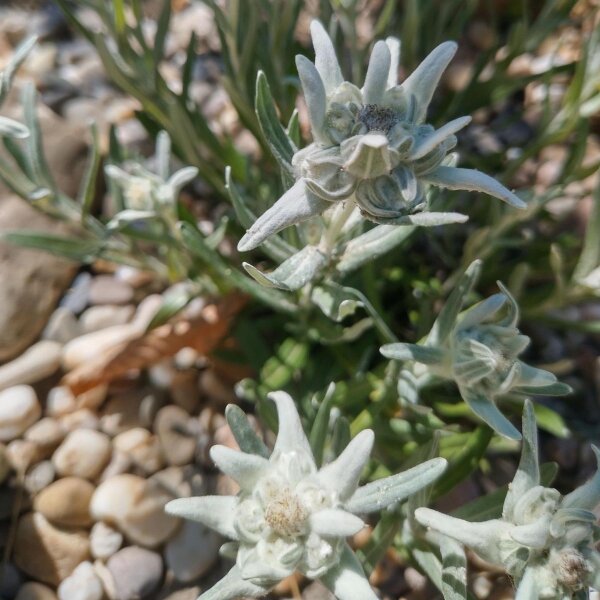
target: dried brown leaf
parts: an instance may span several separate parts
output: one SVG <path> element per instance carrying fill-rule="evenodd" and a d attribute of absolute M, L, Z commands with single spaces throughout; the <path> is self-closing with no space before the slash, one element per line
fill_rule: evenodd
<path fill-rule="evenodd" d="M 105 384 L 134 372 L 148 367 L 176 354 L 181 348 L 190 347 L 202 354 L 208 354 L 218 346 L 228 333 L 233 319 L 246 303 L 246 297 L 238 294 L 232 294 L 204 307 L 199 316 L 191 318 L 187 317 L 179 317 L 146 333 L 142 333 L 138 338 L 117 345 L 109 349 L 96 359 L 69 372 L 63 377 L 62 384 L 68 386 L 76 396 L 101 384 Z"/>

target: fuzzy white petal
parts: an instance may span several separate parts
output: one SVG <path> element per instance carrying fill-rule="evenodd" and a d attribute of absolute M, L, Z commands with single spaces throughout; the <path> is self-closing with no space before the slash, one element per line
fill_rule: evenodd
<path fill-rule="evenodd" d="M 398 38 L 390 36 L 385 40 L 389 50 L 391 59 L 387 83 L 387 88 L 390 89 L 394 87 L 398 84 L 398 74 L 400 63 L 401 42 Z"/>
<path fill-rule="evenodd" d="M 391 60 L 390 51 L 386 43 L 382 41 L 378 41 L 374 47 L 370 59 L 363 89 L 363 98 L 364 104 L 378 104 L 382 102 L 390 70 Z"/>
<path fill-rule="evenodd" d="M 327 94 L 329 94 L 337 88 L 344 81 L 332 41 L 321 23 L 317 20 L 313 20 L 310 27 L 311 35 L 315 52 L 315 66 L 322 80 Z"/>
<path fill-rule="evenodd" d="M 168 514 L 200 522 L 225 536 L 235 540 L 239 539 L 234 527 L 234 518 L 238 501 L 237 497 L 231 496 L 203 496 L 201 497 L 181 498 L 168 502 L 165 507 L 165 510 Z"/>
<path fill-rule="evenodd" d="M 362 472 L 369 458 L 374 442 L 374 434 L 372 430 L 364 430 L 352 439 L 337 459 L 323 467 L 319 472 L 317 476 L 320 483 L 329 489 L 337 491 L 341 500 L 345 501 L 355 492 Z"/>
<path fill-rule="evenodd" d="M 337 509 L 325 509 L 311 515 L 310 520 L 311 530 L 316 533 L 322 536 L 343 537 L 347 537 L 358 533 L 365 525 L 363 521 L 358 517 L 348 512 Z"/>
<path fill-rule="evenodd" d="M 409 77 L 403 82 L 402 87 L 405 91 L 408 97 L 413 94 L 417 102 L 417 107 L 415 116 L 416 122 L 420 122 L 425 119 L 428 107 L 434 92 L 444 71 L 456 52 L 458 45 L 454 42 L 444 42 L 432 51 Z"/>
<path fill-rule="evenodd" d="M 210 450 L 210 456 L 222 472 L 234 479 L 240 485 L 242 489 L 251 490 L 257 481 L 265 472 L 269 466 L 269 460 L 260 456 L 237 451 L 222 445 L 215 445 Z"/>
<path fill-rule="evenodd" d="M 323 82 L 315 65 L 302 55 L 296 56 L 296 65 L 301 81 L 305 99 L 308 110 L 312 133 L 315 141 L 322 143 L 328 142 L 324 129 L 326 110 L 326 94 Z"/>
<path fill-rule="evenodd" d="M 294 402 L 290 395 L 282 391 L 271 392 L 268 397 L 276 403 L 279 421 L 279 425 L 278 432 L 273 452 L 274 455 L 300 451 L 313 461 L 313 457 L 309 442 L 305 434 Z"/>
<path fill-rule="evenodd" d="M 567 508 L 582 508 L 588 510 L 594 510 L 600 503 L 600 449 L 592 444 L 592 448 L 596 457 L 597 465 L 597 470 L 593 477 L 584 484 L 566 496 L 563 501 L 562 507 Z"/>
<path fill-rule="evenodd" d="M 433 150 L 447 138 L 467 126 L 472 120 L 470 116 L 466 116 L 454 120 L 447 123 L 427 136 L 419 140 L 413 147 L 410 156 L 410 160 L 416 160 L 422 158 L 427 154 Z"/>

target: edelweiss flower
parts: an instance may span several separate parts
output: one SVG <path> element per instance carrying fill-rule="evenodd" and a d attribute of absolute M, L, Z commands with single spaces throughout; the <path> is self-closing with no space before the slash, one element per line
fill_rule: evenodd
<path fill-rule="evenodd" d="M 260 597 L 281 580 L 297 571 L 311 578 L 319 578 L 341 600 L 377 600 L 375 595 L 345 538 L 359 532 L 365 525 L 357 515 L 376 511 L 405 498 L 437 478 L 445 469 L 446 461 L 438 457 L 407 471 L 358 488 L 359 477 L 369 457 L 374 438 L 372 430 L 365 430 L 355 437 L 337 459 L 318 470 L 309 443 L 303 431 L 293 400 L 282 391 L 269 395 L 276 403 L 279 419 L 279 431 L 271 457 L 235 451 L 223 446 L 213 446 L 211 456 L 222 471 L 237 481 L 241 489 L 237 496 L 208 496 L 175 500 L 166 505 L 168 513 L 200 521 L 236 542 L 224 545 L 224 552 L 236 554 L 236 564 L 222 580 L 201 596 L 199 600 L 229 600 L 243 596 Z"/>
<path fill-rule="evenodd" d="M 520 433 L 499 410 L 495 403 L 496 399 L 508 393 L 562 395 L 570 392 L 570 387 L 557 381 L 556 377 L 550 372 L 529 366 L 518 358 L 530 342 L 529 337 L 521 334 L 517 327 L 519 312 L 517 303 L 505 287 L 499 283 L 502 291 L 479 303 L 459 315 L 462 306 L 479 275 L 481 262 L 476 260 L 467 270 L 439 316 L 424 344 L 411 344 L 401 343 L 384 345 L 380 350 L 384 356 L 397 360 L 413 360 L 426 365 L 429 372 L 436 376 L 455 381 L 463 398 L 475 413 L 499 433 L 513 439 L 520 439 Z"/>
<path fill-rule="evenodd" d="M 166 211 L 171 213 L 176 219 L 176 203 L 182 188 L 196 177 L 198 170 L 194 167 L 185 167 L 169 175 L 171 142 L 167 132 L 160 132 L 157 141 L 157 147 L 155 161 L 158 165 L 158 173 L 151 172 L 145 165 L 135 162 L 131 162 L 121 167 L 114 165 L 106 165 L 105 170 L 107 177 L 111 180 L 121 189 L 126 209 L 118 213 L 109 223 L 108 227 L 116 227 L 125 222 L 151 219 Z"/>
<path fill-rule="evenodd" d="M 527 400 L 523 418 L 524 440 L 520 465 L 506 496 L 501 519 L 472 523 L 448 516 L 427 508 L 416 509 L 415 516 L 420 523 L 469 547 L 486 560 L 504 567 L 517 584 L 516 600 L 567 600 L 573 598 L 588 598 L 589 586 L 600 589 L 600 554 L 594 548 L 600 536 L 593 511 L 600 502 L 600 450 L 593 447 L 598 463 L 596 474 L 584 485 L 564 497 L 555 489 L 541 486 L 538 463 L 537 432 L 532 403 Z"/>
<path fill-rule="evenodd" d="M 238 249 L 244 251 L 257 247 L 268 237 L 286 227 L 323 212 L 335 202 L 354 201 L 365 218 L 377 223 L 429 225 L 467 220 L 465 216 L 456 213 L 418 214 L 428 209 L 426 192 L 429 185 L 484 192 L 501 199 L 518 208 L 526 206 L 519 198 L 494 179 L 475 170 L 453 167 L 454 157 L 447 153 L 456 145 L 455 133 L 468 124 L 471 117 L 461 117 L 437 129 L 425 122 L 427 108 L 442 74 L 456 51 L 456 43 L 446 42 L 437 47 L 400 86 L 397 82 L 400 43 L 393 38 L 375 43 L 362 90 L 344 80 L 330 39 L 320 23 L 313 20 L 311 30 L 315 52 L 315 64 L 299 54 L 296 61 L 308 109 L 314 142 L 294 155 L 292 163 L 297 181 L 274 205 L 257 220 L 240 242 Z"/>

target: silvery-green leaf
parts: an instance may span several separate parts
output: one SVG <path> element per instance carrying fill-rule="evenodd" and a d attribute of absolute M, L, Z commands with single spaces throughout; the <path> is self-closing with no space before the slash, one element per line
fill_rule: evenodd
<path fill-rule="evenodd" d="M 397 389 L 399 397 L 412 404 L 417 404 L 419 401 L 419 385 L 417 379 L 409 369 L 403 369 L 400 373 L 398 380 Z"/>
<path fill-rule="evenodd" d="M 519 466 L 507 493 L 503 508 L 503 515 L 505 519 L 512 520 L 514 508 L 520 498 L 527 492 L 534 487 L 540 484 L 540 474 L 538 460 L 538 435 L 533 405 L 530 400 L 526 400 L 524 407 L 522 426 L 522 445 L 521 456 Z"/>
<path fill-rule="evenodd" d="M 309 115 L 313 137 L 316 142 L 327 144 L 328 139 L 324 129 L 327 103 L 326 102 L 326 94 L 323 82 L 314 64 L 301 54 L 296 57 L 296 65 L 301 82 Z"/>
<path fill-rule="evenodd" d="M 464 386 L 461 386 L 460 391 L 462 397 L 474 413 L 475 413 L 496 432 L 510 439 L 521 440 L 521 435 L 511 422 L 504 416 L 491 399 L 486 397 L 475 389 Z"/>
<path fill-rule="evenodd" d="M 432 171 L 422 174 L 422 179 L 427 182 L 436 186 L 453 190 L 460 190 L 475 191 L 485 193 L 497 198 L 507 203 L 516 208 L 524 209 L 527 205 L 517 196 L 493 178 L 477 170 L 444 166 L 441 166 Z"/>
<path fill-rule="evenodd" d="M 156 211 L 143 210 L 126 209 L 116 214 L 107 224 L 106 229 L 111 230 L 118 229 L 124 225 L 137 221 L 153 219 L 157 217 Z"/>
<path fill-rule="evenodd" d="M 383 95 L 386 90 L 387 81 L 390 72 L 391 58 L 390 50 L 385 42 L 379 40 L 375 45 L 371 54 L 363 88 L 363 104 L 380 104 L 383 99 Z"/>
<path fill-rule="evenodd" d="M 221 471 L 236 481 L 242 489 L 250 491 L 266 471 L 268 467 L 269 463 L 267 459 L 261 456 L 254 454 L 247 454 L 222 445 L 213 445 L 210 450 L 210 455 L 212 459 Z"/>
<path fill-rule="evenodd" d="M 426 364 L 435 364 L 440 363 L 444 360 L 444 355 L 443 351 L 437 348 L 417 344 L 401 343 L 383 345 L 380 349 L 381 354 L 387 358 L 395 360 L 399 360 L 403 361 L 412 360 Z"/>
<path fill-rule="evenodd" d="M 294 291 L 300 289 L 306 284 L 316 279 L 327 263 L 327 257 L 314 246 L 307 246 L 293 255 L 272 272 L 268 274 L 263 273 L 255 267 L 247 263 L 242 263 L 245 269 L 257 282 L 266 287 L 276 288 L 288 291 Z"/>
<path fill-rule="evenodd" d="M 198 173 L 198 169 L 195 167 L 189 166 L 191 167 L 185 167 L 175 172 L 167 181 L 167 185 L 171 187 L 175 191 L 175 195 L 186 185 L 192 181 L 196 177 Z"/>
<path fill-rule="evenodd" d="M 245 200 L 237 186 L 233 182 L 231 176 L 231 168 L 227 167 L 225 173 L 225 188 L 228 193 L 236 214 L 237 219 L 243 227 L 248 228 L 257 220 L 256 216 L 246 205 Z M 282 239 L 276 236 L 263 241 L 261 250 L 268 256 L 280 264 L 296 252 L 296 248 L 288 244 Z"/>
<path fill-rule="evenodd" d="M 498 325 L 509 328 L 512 328 L 516 326 L 519 320 L 519 306 L 515 299 L 508 289 L 501 281 L 497 281 L 497 284 L 501 291 L 506 296 L 508 301 L 506 314 L 504 318 L 497 322 Z"/>
<path fill-rule="evenodd" d="M 310 524 L 311 530 L 321 536 L 338 537 L 348 537 L 354 535 L 365 527 L 365 523 L 358 517 L 348 512 L 338 509 L 325 509 L 314 513 L 310 517 Z"/>
<path fill-rule="evenodd" d="M 21 139 L 25 138 L 29 136 L 29 131 L 27 127 L 19 122 L 12 119 L 6 117 L 0 116 L 0 137 L 9 137 L 14 138 Z"/>
<path fill-rule="evenodd" d="M 400 65 L 400 61 L 401 43 L 399 39 L 390 35 L 385 41 L 390 52 L 390 65 L 387 83 L 387 88 L 389 89 L 395 87 L 398 83 L 398 73 Z"/>
<path fill-rule="evenodd" d="M 483 558 L 495 564 L 502 564 L 501 554 L 498 543 L 508 532 L 513 526 L 499 519 L 495 519 L 477 523 L 473 523 L 452 517 L 431 509 L 422 507 L 415 510 L 415 516 L 418 522 L 422 525 L 452 538 L 473 550 Z"/>
<path fill-rule="evenodd" d="M 516 591 L 515 600 L 538 600 L 539 596 L 537 586 L 535 580 L 535 571 L 529 567 L 525 572 L 525 573 Z"/>
<path fill-rule="evenodd" d="M 442 592 L 444 595 L 444 600 L 467 600 L 467 562 L 465 552 L 462 546 L 455 540 L 446 536 L 440 536 L 439 544 L 442 560 Z"/>
<path fill-rule="evenodd" d="M 313 20 L 310 25 L 310 29 L 312 41 L 315 52 L 315 66 L 323 82 L 326 93 L 329 94 L 344 82 L 343 78 L 332 41 L 321 23 L 317 20 Z"/>
<path fill-rule="evenodd" d="M 282 169 L 286 173 L 288 178 L 293 178 L 293 168 L 291 162 L 295 149 L 288 135 L 279 121 L 274 102 L 266 76 L 263 71 L 259 71 L 257 75 L 256 85 L 255 108 L 257 117 L 262 131 L 272 153 Z"/>
<path fill-rule="evenodd" d="M 306 220 L 311 217 L 321 213 L 331 206 L 329 202 L 322 200 L 311 193 L 307 193 L 304 182 L 301 178 L 272 206 L 258 218 L 238 243 L 238 250 L 242 252 L 248 251 L 257 247 L 269 237 L 287 227 Z"/>
<path fill-rule="evenodd" d="M 588 559 L 592 565 L 592 574 L 590 584 L 595 590 L 600 590 L 600 553 L 594 552 Z"/>
<path fill-rule="evenodd" d="M 321 579 L 324 584 L 335 596 L 337 600 L 377 600 L 377 596 L 372 589 L 356 556 L 348 546 L 344 544 L 344 548 L 339 563 L 327 572 Z"/>
<path fill-rule="evenodd" d="M 424 212 L 405 216 L 396 219 L 395 222 L 400 225 L 412 225 L 425 227 L 429 227 L 457 223 L 463 223 L 468 220 L 468 216 L 460 213 L 450 212 Z"/>
<path fill-rule="evenodd" d="M 238 567 L 234 566 L 226 575 L 211 588 L 199 596 L 197 600 L 237 600 L 241 597 L 259 598 L 267 594 L 269 588 L 260 586 L 243 579 Z"/>
<path fill-rule="evenodd" d="M 469 266 L 459 280 L 455 288 L 449 297 L 437 318 L 428 336 L 427 343 L 430 346 L 436 346 L 444 342 L 454 327 L 457 318 L 461 310 L 463 305 L 479 277 L 481 270 L 483 264 L 481 260 L 474 260 Z"/>
<path fill-rule="evenodd" d="M 225 416 L 228 424 L 240 449 L 244 452 L 258 455 L 268 459 L 269 452 L 265 444 L 251 426 L 247 416 L 241 408 L 234 404 L 230 404 L 226 407 Z"/>
<path fill-rule="evenodd" d="M 476 359 L 466 361 L 454 362 L 453 369 L 454 376 L 460 380 L 465 385 L 472 385 L 491 374 L 495 371 L 495 362 L 491 361 L 485 361 Z"/>
<path fill-rule="evenodd" d="M 403 242 L 415 231 L 415 227 L 407 226 L 379 225 L 348 242 L 336 267 L 339 272 L 344 273 L 350 272 L 386 253 Z"/>
<path fill-rule="evenodd" d="M 3 103 L 11 87 L 14 76 L 16 72 L 25 60 L 37 42 L 38 40 L 37 36 L 33 36 L 20 43 L 11 57 L 8 63 L 0 73 L 0 104 Z"/>
<path fill-rule="evenodd" d="M 364 305 L 353 296 L 346 293 L 343 287 L 332 283 L 325 283 L 313 288 L 311 296 L 311 300 L 321 309 L 326 316 L 337 322 L 341 322 L 345 317 L 353 315 L 359 307 Z"/>
<path fill-rule="evenodd" d="M 495 315 L 505 304 L 507 300 L 506 295 L 498 293 L 491 296 L 471 307 L 462 314 L 459 323 L 459 329 L 464 330 L 479 325 L 484 321 L 489 319 Z"/>
<path fill-rule="evenodd" d="M 416 100 L 416 112 L 414 118 L 417 123 L 421 122 L 425 119 L 428 107 L 434 92 L 444 71 L 456 52 L 458 45 L 454 42 L 444 42 L 436 48 L 424 59 L 413 73 L 402 83 L 402 87 L 409 98 L 412 94 Z"/>
<path fill-rule="evenodd" d="M 434 458 L 401 473 L 372 482 L 358 489 L 346 505 L 347 510 L 357 514 L 374 512 L 400 501 L 437 479 L 445 470 L 448 462 L 442 458 Z"/>
<path fill-rule="evenodd" d="M 234 526 L 234 520 L 238 499 L 233 496 L 203 496 L 197 497 L 181 498 L 168 502 L 165 507 L 165 511 L 169 514 L 199 522 L 229 538 L 234 540 L 238 540 L 238 535 Z"/>
<path fill-rule="evenodd" d="M 275 391 L 268 394 L 269 399 L 273 400 L 276 404 L 279 421 L 278 433 L 273 451 L 273 455 L 281 453 L 302 451 L 306 456 L 312 460 L 312 451 L 308 440 L 303 430 L 299 415 L 293 400 L 290 395 L 282 391 Z"/>
<path fill-rule="evenodd" d="M 530 366 L 521 361 L 518 361 L 520 366 L 519 375 L 514 385 L 523 386 L 534 388 L 549 386 L 557 382 L 556 376 L 548 371 Z"/>
<path fill-rule="evenodd" d="M 441 144 L 444 140 L 469 124 L 472 120 L 470 116 L 465 116 L 454 120 L 447 123 L 440 128 L 434 131 L 429 135 L 417 140 L 410 153 L 410 160 L 416 160 L 422 158 Z"/>
<path fill-rule="evenodd" d="M 374 434 L 372 430 L 364 430 L 351 440 L 340 456 L 332 462 L 326 465 L 318 472 L 317 479 L 322 485 L 337 492 L 342 501 L 347 500 L 356 490 L 361 474 L 369 459 L 374 441 Z"/>
<path fill-rule="evenodd" d="M 517 385 L 510 390 L 512 391 L 526 395 L 556 396 L 570 395 L 569 394 L 573 393 L 573 388 L 567 384 L 560 382 L 556 382 L 550 385 L 541 387 L 531 387 L 524 385 Z"/>
<path fill-rule="evenodd" d="M 592 444 L 592 449 L 595 455 L 597 463 L 597 469 L 593 477 L 584 484 L 566 496 L 562 503 L 562 507 L 567 508 L 579 508 L 589 510 L 594 510 L 600 503 L 600 449 Z"/>

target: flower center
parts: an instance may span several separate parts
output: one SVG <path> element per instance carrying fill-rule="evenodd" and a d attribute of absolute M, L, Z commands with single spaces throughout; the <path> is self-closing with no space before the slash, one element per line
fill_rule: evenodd
<path fill-rule="evenodd" d="M 283 537 L 296 537 L 305 533 L 306 529 L 306 522 L 308 518 L 308 512 L 297 496 L 288 487 L 281 490 L 270 500 L 265 509 L 264 517 L 266 522 L 275 533 Z"/>
<path fill-rule="evenodd" d="M 573 548 L 562 550 L 551 557 L 550 564 L 551 568 L 555 571 L 557 580 L 561 584 L 567 588 L 576 590 L 583 586 L 584 577 L 589 573 L 589 566 L 583 555 Z"/>
<path fill-rule="evenodd" d="M 391 130 L 393 126 L 397 124 L 399 120 L 398 113 L 391 108 L 379 106 L 375 104 L 366 104 L 361 107 L 358 114 L 359 121 L 365 125 L 369 131 L 381 131 L 387 134 Z"/>

